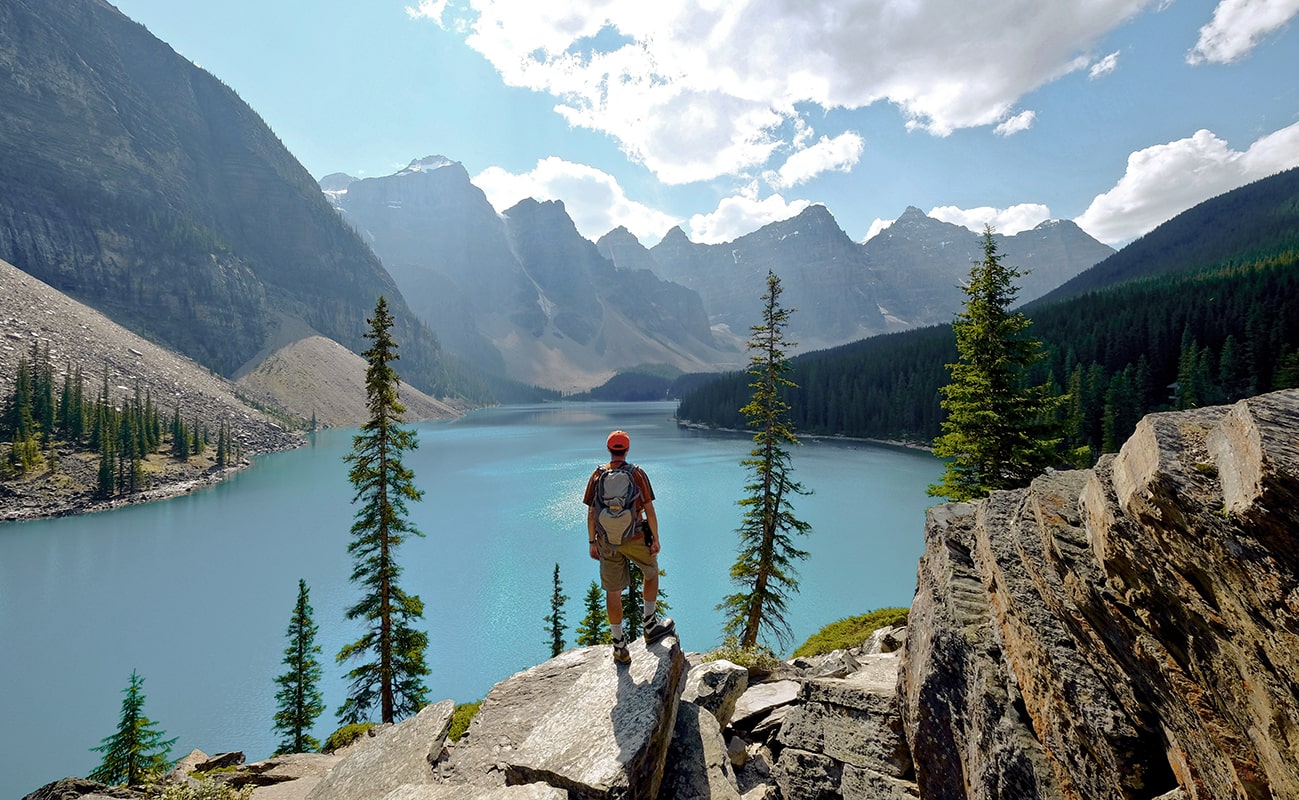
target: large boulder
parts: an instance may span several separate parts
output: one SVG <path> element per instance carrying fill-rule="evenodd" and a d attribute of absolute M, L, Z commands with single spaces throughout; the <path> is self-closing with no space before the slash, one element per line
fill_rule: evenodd
<path fill-rule="evenodd" d="M 307 796 L 308 800 L 383 800 L 393 790 L 407 784 L 430 784 L 434 782 L 432 763 L 443 750 L 455 704 L 449 699 L 423 708 L 416 716 L 395 725 L 382 729 L 375 735 L 361 742 L 333 767 Z"/>
<path fill-rule="evenodd" d="M 921 798 L 1159 798 L 1267 800 L 1299 794 L 1299 557 L 1293 543 L 1299 520 L 1299 390 L 1252 397 L 1235 405 L 1147 415 L 1117 455 L 1104 455 L 1090 471 L 1046 472 L 1025 489 L 996 493 L 976 503 L 949 504 L 931 509 L 905 645 L 901 677 L 902 715 Z M 834 772 L 811 758 L 799 779 L 815 788 L 815 776 Z M 848 761 L 838 782 L 849 797 Z M 797 734 L 793 719 L 786 720 L 782 738 Z"/>
<path fill-rule="evenodd" d="M 796 706 L 787 715 L 778 738 L 783 748 L 777 763 L 777 779 L 786 800 L 820 797 L 827 789 L 844 796 L 879 797 L 905 796 L 906 791 L 916 791 L 911 780 L 912 760 L 904 734 L 897 692 L 900 658 L 895 654 L 864 655 L 862 668 L 845 679 L 828 678 L 805 681 Z M 888 794 L 878 794 L 879 787 L 888 787 Z"/>
<path fill-rule="evenodd" d="M 716 719 L 710 711 L 692 702 L 682 701 L 679 706 L 665 773 L 659 796 L 660 800 L 739 800 L 740 795 L 721 730 Z"/>
<path fill-rule="evenodd" d="M 711 713 L 721 727 L 726 727 L 730 722 L 738 700 L 748 687 L 748 669 L 725 660 L 718 660 L 704 663 L 689 670 L 682 694 L 682 700 L 701 706 Z"/>
<path fill-rule="evenodd" d="M 684 656 L 674 635 L 647 647 L 641 640 L 631 643 L 631 664 L 617 665 L 608 646 L 574 649 L 497 684 L 487 695 L 463 742 L 452 748 L 439 769 L 439 781 L 445 785 L 487 787 L 543 783 L 563 789 L 573 798 L 632 798 L 650 800 L 657 798 L 677 712 L 684 673 Z"/>

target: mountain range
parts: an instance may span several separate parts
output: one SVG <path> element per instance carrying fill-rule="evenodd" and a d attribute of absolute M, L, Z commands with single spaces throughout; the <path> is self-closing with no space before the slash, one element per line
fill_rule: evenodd
<path fill-rule="evenodd" d="M 0 215 L 0 258 L 153 340 L 169 346 L 227 377 L 238 373 L 274 339 L 281 324 L 317 332 L 358 352 L 364 345 L 365 320 L 380 294 L 388 297 L 402 351 L 403 374 L 421 389 L 450 394 L 436 336 L 416 319 L 375 254 L 337 217 L 315 182 L 257 114 L 232 90 L 102 0 L 8 0 L 0 5 Z"/>
<path fill-rule="evenodd" d="M 833 346 L 880 333 L 949 321 L 964 299 L 959 285 L 981 253 L 979 234 L 908 208 L 887 230 L 862 244 L 852 241 L 822 204 L 724 244 L 697 244 L 676 226 L 650 249 L 622 226 L 591 242 L 581 236 L 560 201 L 524 200 L 498 215 L 461 164 L 442 156 L 428 156 L 389 176 L 359 180 L 338 173 L 321 179 L 321 187 L 383 261 L 418 316 L 439 333 L 447 347 L 484 368 L 523 381 L 569 391 L 587 388 L 637 364 L 668 364 L 683 371 L 735 369 L 743 364 L 742 343 L 758 317 L 768 269 L 781 276 L 787 305 L 796 308 L 789 332 L 804 350 Z M 1021 300 L 1031 300 L 1115 252 L 1068 221 L 1050 221 L 1013 236 L 996 236 L 1001 253 L 1022 271 Z"/>
<path fill-rule="evenodd" d="M 322 336 L 358 353 L 364 349 L 365 320 L 379 294 L 388 297 L 402 351 L 401 375 L 422 390 L 475 403 L 493 399 L 477 373 L 564 391 L 583 391 L 637 365 L 662 365 L 684 372 L 736 369 L 746 362 L 743 342 L 756 318 L 768 268 L 781 276 L 794 317 L 790 332 L 804 351 L 950 318 L 961 302 L 958 286 L 978 252 L 978 235 L 908 209 L 889 229 L 862 245 L 850 240 L 823 205 L 724 244 L 694 244 L 678 227 L 649 249 L 623 228 L 591 241 L 581 235 L 561 202 L 526 199 L 499 215 L 460 164 L 443 157 L 422 158 L 394 175 L 358 180 L 335 174 L 317 183 L 235 91 L 190 62 L 103 0 L 10 0 L 0 10 L 0 258 L 154 341 L 169 346 L 227 378 L 250 375 L 290 336 Z M 1031 269 L 1020 296 L 1027 301 L 1111 253 L 1072 224 L 1058 221 L 1002 240 L 1003 251 L 1014 264 Z"/>

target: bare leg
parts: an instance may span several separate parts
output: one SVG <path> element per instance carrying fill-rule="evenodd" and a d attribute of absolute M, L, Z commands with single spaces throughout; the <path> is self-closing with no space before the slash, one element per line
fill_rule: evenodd
<path fill-rule="evenodd" d="M 623 620 L 622 593 L 618 592 L 606 591 L 606 606 L 609 622 L 615 625 L 621 624 Z"/>
<path fill-rule="evenodd" d="M 644 600 L 647 604 L 652 603 L 656 603 L 659 584 L 659 575 L 657 570 L 642 570 L 643 579 L 642 594 Z"/>

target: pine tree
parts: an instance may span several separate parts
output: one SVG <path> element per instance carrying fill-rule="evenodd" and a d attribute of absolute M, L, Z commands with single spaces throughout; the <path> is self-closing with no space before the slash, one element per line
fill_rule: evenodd
<path fill-rule="evenodd" d="M 180 461 L 187 461 L 191 452 L 190 443 L 190 435 L 181 417 L 178 405 L 175 410 L 171 427 L 173 456 Z"/>
<path fill-rule="evenodd" d="M 629 577 L 628 586 L 622 598 L 623 614 L 623 627 L 624 633 L 628 640 L 634 640 L 640 635 L 643 621 L 643 596 L 642 592 L 643 576 L 639 568 L 635 563 L 628 560 L 628 573 Z"/>
<path fill-rule="evenodd" d="M 348 620 L 364 619 L 367 629 L 360 639 L 343 647 L 336 658 L 339 663 L 372 655 L 371 659 L 349 670 L 349 695 L 338 711 L 340 721 L 354 723 L 364 720 L 374 705 L 379 704 L 382 722 L 388 723 L 415 712 L 425 703 L 426 689 L 421 678 L 429 673 L 424 658 L 429 635 L 410 626 L 423 615 L 423 603 L 416 595 L 408 595 L 396 585 L 401 570 L 395 555 L 398 547 L 409 535 L 423 536 L 406 518 L 407 501 L 419 501 L 423 494 L 413 486 L 413 473 L 402 465 L 401 454 L 418 446 L 415 431 L 400 426 L 405 409 L 398 397 L 399 377 L 390 362 L 397 360 L 397 345 L 389 333 L 393 323 L 384 298 L 380 296 L 366 336 L 373 344 L 364 354 L 367 361 L 366 387 L 369 418 L 353 441 L 353 452 L 344 458 L 351 466 L 348 477 L 355 489 L 353 503 L 362 502 L 355 516 L 349 552 L 355 560 L 351 580 L 365 591 L 361 600 L 347 610 Z"/>
<path fill-rule="evenodd" d="M 585 596 L 583 607 L 586 613 L 576 629 L 576 645 L 581 646 L 592 646 L 610 643 L 610 635 L 607 622 L 606 595 L 597 582 L 592 581 Z"/>
<path fill-rule="evenodd" d="M 1027 371 L 1042 355 L 1041 343 L 1023 333 L 1032 323 L 1024 314 L 1009 312 L 1018 292 L 1012 281 L 1023 273 L 1003 264 L 990 226 L 984 230 L 983 259 L 973 264 L 965 290 L 966 302 L 953 324 L 959 361 L 947 365 L 952 379 L 941 390 L 947 417 L 942 424 L 943 434 L 934 441 L 934 454 L 949 459 L 940 483 L 928 487 L 930 494 L 960 501 L 984 496 L 993 490 L 1024 486 L 1041 471 L 1057 462 L 1060 439 L 1053 435 L 1052 417 L 1062 399 L 1051 395 L 1049 385 L 1025 386 Z M 1103 408 L 1101 401 L 1092 404 L 1098 426 Z M 1103 386 L 1092 386 L 1097 399 L 1103 399 Z"/>
<path fill-rule="evenodd" d="M 313 610 L 309 603 L 309 591 L 305 580 L 300 579 L 297 600 L 286 635 L 288 642 L 282 663 L 287 667 L 286 672 L 274 679 L 279 688 L 276 694 L 277 710 L 274 716 L 274 730 L 283 736 L 275 755 L 319 750 L 320 744 L 309 732 L 324 709 L 323 695 L 318 688 L 323 669 L 316 657 L 322 650 L 314 641 L 319 627 L 313 621 Z"/>
<path fill-rule="evenodd" d="M 557 562 L 554 568 L 552 593 L 550 603 L 551 613 L 544 617 L 549 638 L 552 657 L 557 656 L 565 649 L 565 624 L 564 604 L 569 598 L 562 593 L 562 587 L 559 564 Z"/>
<path fill-rule="evenodd" d="M 752 327 L 747 347 L 752 352 L 747 372 L 751 377 L 752 398 L 741 410 L 749 426 L 755 428 L 753 450 L 741 463 L 748 471 L 747 495 L 738 502 L 744 510 L 739 535 L 739 554 L 730 571 L 732 583 L 740 589 L 724 598 L 718 608 L 725 614 L 724 632 L 737 637 L 742 648 L 756 648 L 761 631 L 769 632 L 784 646 L 793 636 L 785 617 L 787 597 L 799 587 L 793 562 L 807 558 L 807 553 L 794 547 L 792 535 L 807 535 L 811 526 L 794 515 L 791 497 L 810 493 L 792 478 L 791 456 L 786 446 L 799 443 L 789 420 L 789 406 L 782 398 L 781 391 L 795 387 L 787 376 L 789 365 L 786 352 L 796 344 L 786 340 L 784 332 L 793 311 L 780 304 L 781 282 L 774 273 L 768 272 L 762 322 Z"/>
<path fill-rule="evenodd" d="M 143 679 L 133 670 L 123 701 L 120 721 L 116 733 L 101 740 L 101 745 L 90 749 L 104 754 L 100 766 L 87 777 L 105 784 L 138 785 L 163 772 L 170 765 L 167 756 L 176 739 L 164 739 L 165 733 L 154 728 L 155 723 L 147 718 L 143 712 L 145 697 L 142 690 Z"/>

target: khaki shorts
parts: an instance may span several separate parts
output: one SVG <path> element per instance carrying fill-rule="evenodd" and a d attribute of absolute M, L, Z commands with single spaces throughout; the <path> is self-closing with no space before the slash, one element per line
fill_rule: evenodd
<path fill-rule="evenodd" d="M 621 592 L 630 585 L 629 560 L 636 563 L 642 574 L 658 574 L 657 556 L 649 550 L 642 535 L 625 541 L 619 546 L 610 545 L 603 537 L 598 538 L 600 557 L 600 574 L 602 586 L 607 592 Z"/>

